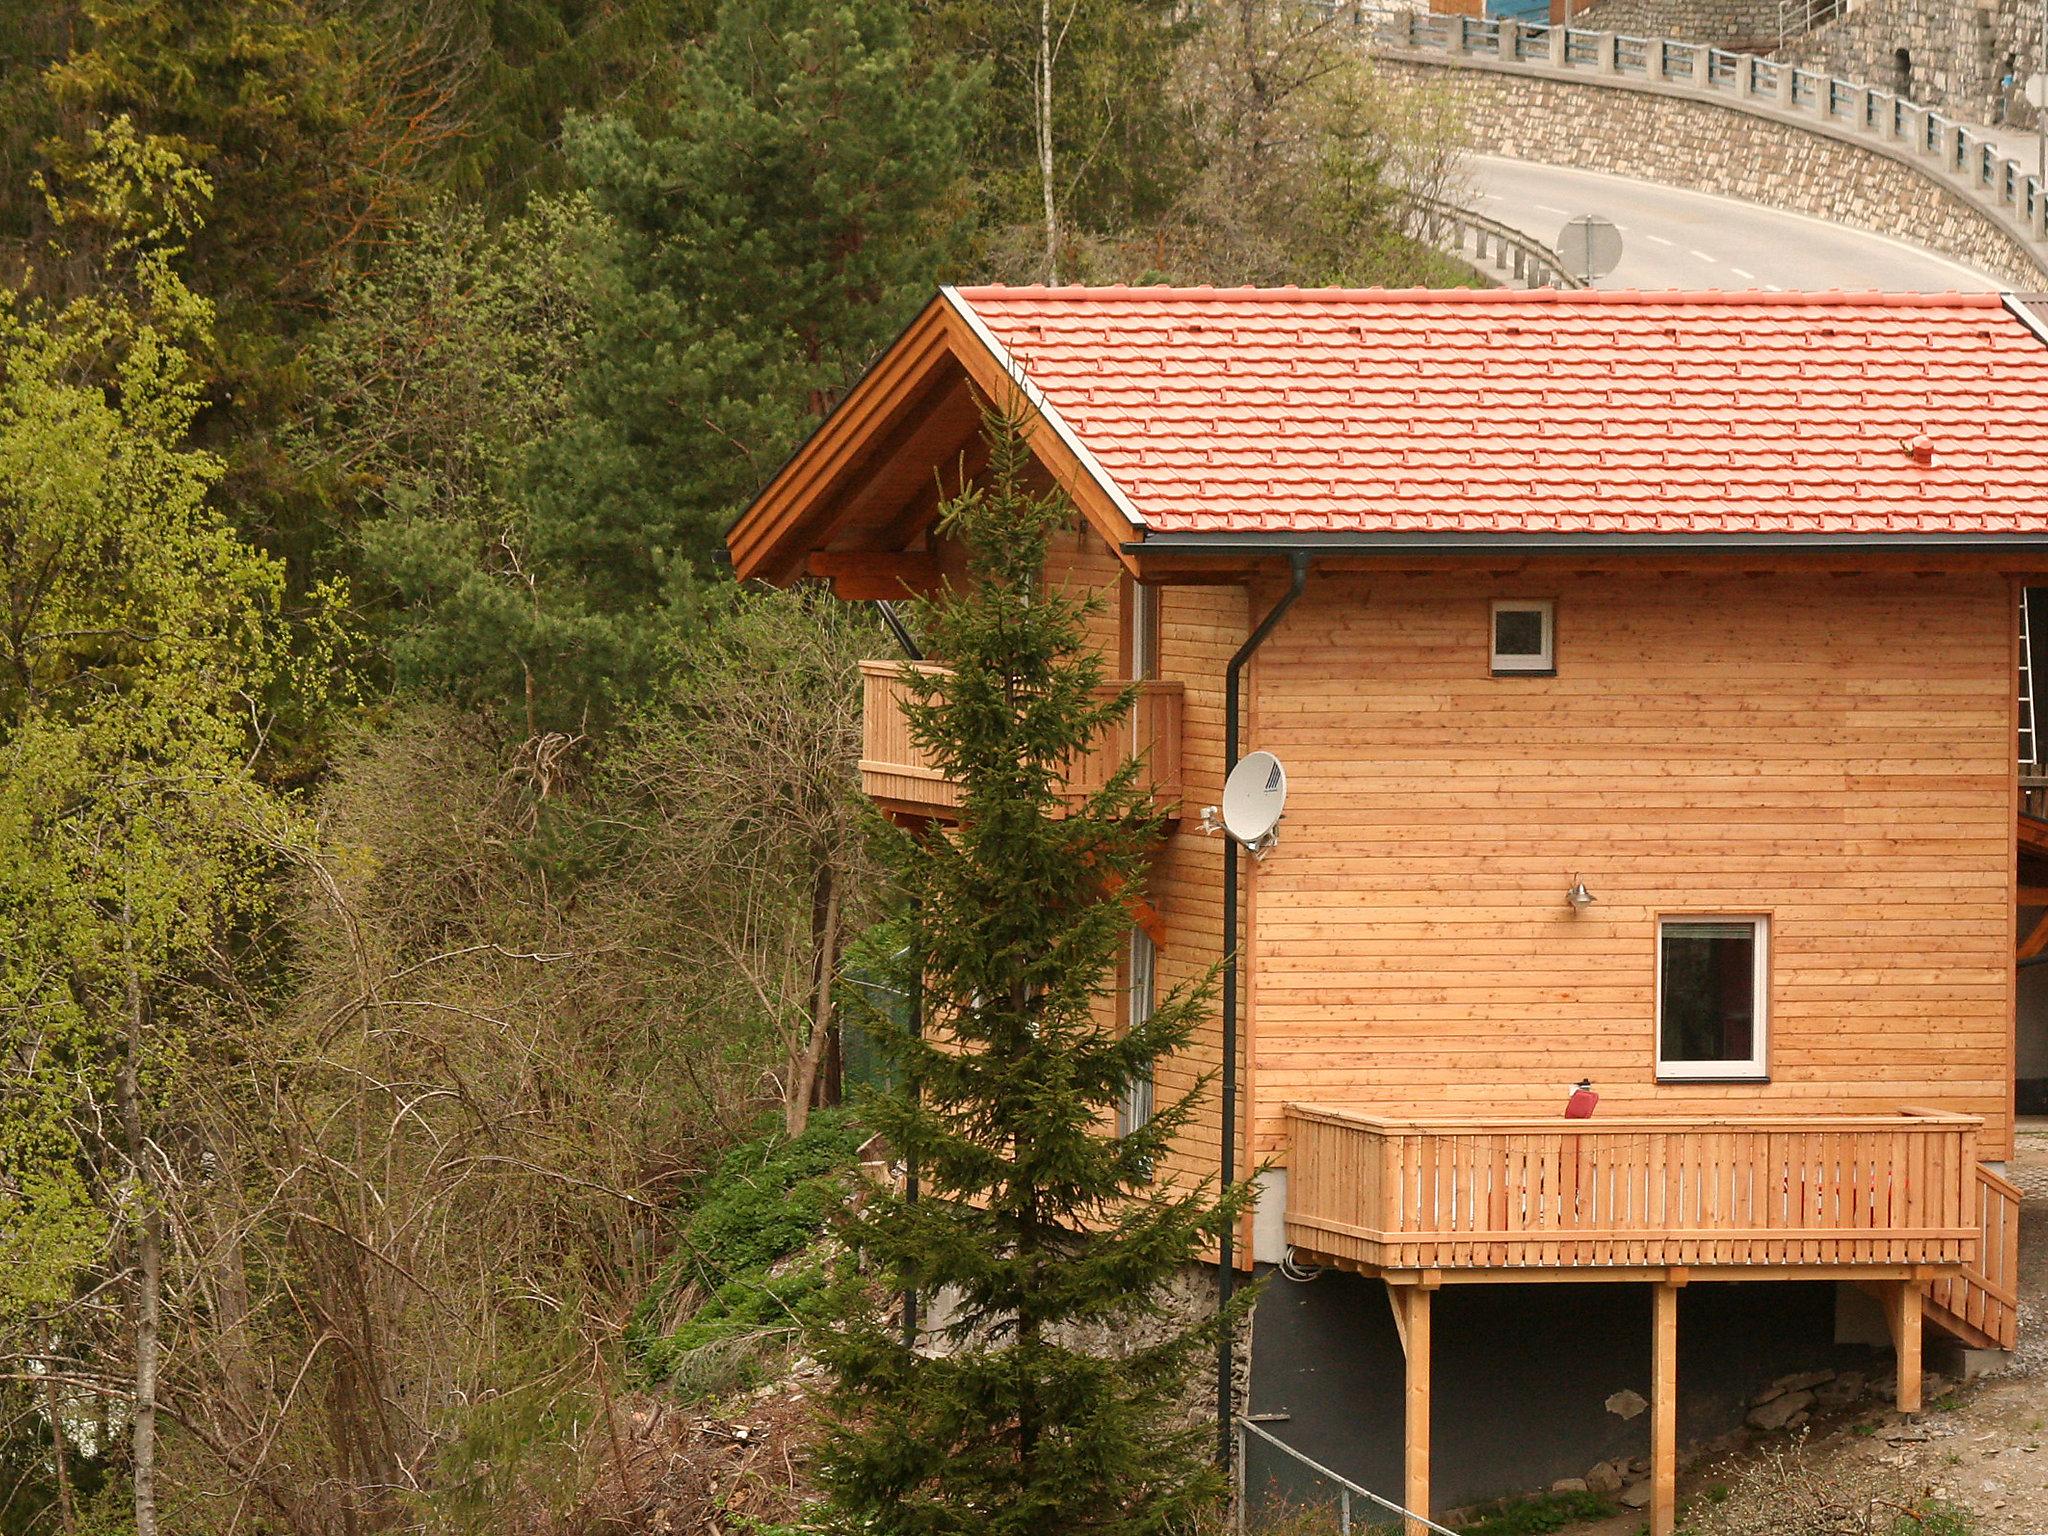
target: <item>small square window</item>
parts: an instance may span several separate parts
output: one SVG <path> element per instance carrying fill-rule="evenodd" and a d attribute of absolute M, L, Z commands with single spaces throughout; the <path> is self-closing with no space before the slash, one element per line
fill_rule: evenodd
<path fill-rule="evenodd" d="M 1766 1021 L 1768 919 L 1760 917 L 1660 919 L 1658 932 L 1657 1031 L 1657 1074 L 1660 1078 L 1760 1080 L 1767 1076 Z"/>
<path fill-rule="evenodd" d="M 1502 600 L 1493 602 L 1491 617 L 1491 668 L 1494 674 L 1554 674 L 1554 607 L 1550 601 Z"/>

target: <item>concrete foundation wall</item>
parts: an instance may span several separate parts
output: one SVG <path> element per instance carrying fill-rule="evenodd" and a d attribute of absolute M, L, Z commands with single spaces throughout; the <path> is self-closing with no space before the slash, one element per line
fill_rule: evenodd
<path fill-rule="evenodd" d="M 2015 239 L 1962 196 L 1951 193 L 1901 158 L 1753 112 L 1737 111 L 1668 91 L 1585 84 L 1481 66 L 1430 64 L 1406 57 L 1382 57 L 1377 68 L 1390 80 L 1438 93 L 1453 104 L 1474 151 L 1593 170 L 1723 195 L 1905 239 L 2028 292 L 2040 288 L 2043 274 Z"/>
<path fill-rule="evenodd" d="M 1632 1283 L 1446 1286 L 1434 1300 L 1433 1486 L 1440 1511 L 1586 1474 L 1599 1460 L 1648 1456 L 1650 1419 L 1645 1409 L 1625 1418 L 1604 1406 L 1615 1393 L 1650 1396 L 1651 1287 Z M 1383 1283 L 1327 1270 L 1306 1284 L 1269 1273 L 1253 1324 L 1251 1410 L 1277 1438 L 1368 1488 L 1397 1501 L 1401 1493 L 1404 1364 Z M 1740 1425 L 1750 1396 L 1778 1375 L 1815 1367 L 1876 1371 L 1889 1367 L 1890 1350 L 1835 1342 L 1835 1285 L 1798 1283 L 1689 1285 L 1680 1296 L 1680 1446 L 1703 1443 Z M 1311 1496 L 1315 1491 L 1279 1453 L 1267 1450 L 1248 1458 L 1253 1495 Z"/>

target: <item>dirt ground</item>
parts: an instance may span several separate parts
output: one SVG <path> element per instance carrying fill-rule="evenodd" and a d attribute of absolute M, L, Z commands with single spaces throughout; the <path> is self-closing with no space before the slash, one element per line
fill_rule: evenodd
<path fill-rule="evenodd" d="M 1925 1412 L 1905 1417 L 1873 1400 L 1815 1419 L 1803 1428 L 1813 1467 L 1823 1478 L 1852 1480 L 1878 1464 L 1913 1488 L 1972 1510 L 1981 1536 L 2040 1536 L 2048 1531 L 2048 1121 L 2023 1122 L 2009 1175 L 2023 1190 L 2020 1345 L 2000 1368 L 1964 1385 L 1931 1377 Z M 1681 1473 L 1681 1519 L 1685 1502 L 1733 1480 L 1774 1445 L 1783 1447 L 1791 1434 L 1764 1435 L 1742 1450 L 1702 1457 Z M 1572 1536 L 1633 1536 L 1644 1528 L 1641 1513 L 1632 1512 L 1575 1529 Z M 1930 1366 L 1939 1364 L 1938 1332 L 1930 1330 Z"/>

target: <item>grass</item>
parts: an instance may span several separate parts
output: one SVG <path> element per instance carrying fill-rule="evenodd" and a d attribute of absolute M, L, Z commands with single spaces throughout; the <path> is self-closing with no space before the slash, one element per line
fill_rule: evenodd
<path fill-rule="evenodd" d="M 1609 1497 L 1589 1492 L 1571 1492 L 1505 1499 L 1469 1512 L 1456 1528 L 1467 1536 L 1543 1536 L 1572 1524 L 1613 1516 L 1620 1507 Z"/>

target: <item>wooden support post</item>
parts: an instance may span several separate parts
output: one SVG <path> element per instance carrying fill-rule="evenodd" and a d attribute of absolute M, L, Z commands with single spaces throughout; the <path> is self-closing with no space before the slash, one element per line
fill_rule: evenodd
<path fill-rule="evenodd" d="M 1664 1282 L 1654 1286 L 1653 1331 L 1652 1420 L 1650 1536 L 1672 1536 L 1676 1529 L 1676 1477 L 1678 1388 L 1677 1367 L 1678 1300 L 1681 1283 Z"/>
<path fill-rule="evenodd" d="M 1433 1289 L 1420 1285 L 1399 1288 L 1406 1321 L 1403 1336 L 1406 1354 L 1404 1506 L 1414 1514 L 1426 1517 L 1430 1514 L 1430 1478 L 1431 1330 Z M 1405 1523 L 1407 1536 L 1427 1536 L 1427 1528 L 1411 1520 Z"/>
<path fill-rule="evenodd" d="M 1896 1409 L 1903 1413 L 1918 1413 L 1922 1407 L 1922 1293 L 1918 1280 L 1909 1278 L 1889 1283 L 1884 1298 L 1887 1324 L 1894 1343 L 1896 1360 Z"/>

